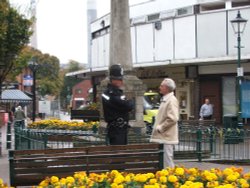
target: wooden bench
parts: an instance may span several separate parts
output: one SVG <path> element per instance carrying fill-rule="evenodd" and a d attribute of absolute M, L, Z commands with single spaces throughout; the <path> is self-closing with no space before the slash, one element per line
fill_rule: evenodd
<path fill-rule="evenodd" d="M 26 186 L 37 185 L 47 177 L 50 177 L 54 175 L 60 177 L 72 176 L 76 172 L 82 171 L 98 173 L 106 172 L 114 169 L 127 172 L 138 173 L 155 172 L 163 168 L 163 144 L 149 143 L 147 144 L 138 144 L 110 146 L 95 146 L 74 148 L 54 149 L 32 150 L 10 150 L 9 153 L 10 181 L 11 186 Z"/>

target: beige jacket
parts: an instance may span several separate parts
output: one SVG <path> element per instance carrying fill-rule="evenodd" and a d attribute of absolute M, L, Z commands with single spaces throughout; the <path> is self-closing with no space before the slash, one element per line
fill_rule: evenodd
<path fill-rule="evenodd" d="M 159 109 L 153 129 L 152 135 L 150 141 L 153 142 L 161 143 L 166 144 L 178 144 L 179 141 L 178 136 L 178 129 L 179 109 L 179 105 L 177 100 L 173 92 L 171 92 L 163 97 L 163 99 L 160 105 Z"/>

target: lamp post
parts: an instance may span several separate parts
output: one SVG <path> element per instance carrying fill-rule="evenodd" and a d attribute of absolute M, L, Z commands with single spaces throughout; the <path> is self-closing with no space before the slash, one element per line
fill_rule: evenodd
<path fill-rule="evenodd" d="M 241 101 L 242 103 L 241 89 L 242 79 L 244 75 L 243 67 L 241 67 L 241 35 L 244 31 L 247 21 L 247 20 L 241 17 L 240 11 L 238 11 L 236 18 L 230 21 L 232 25 L 234 32 L 237 36 L 237 45 L 236 47 L 238 52 L 237 65 L 237 81 L 236 85 L 237 97 L 238 122 L 238 126 L 242 126 L 243 125 L 242 120 L 242 116 Z"/>
<path fill-rule="evenodd" d="M 38 64 L 37 64 L 35 59 L 33 57 L 32 59 L 29 63 L 28 61 L 28 65 L 31 71 L 32 71 L 33 81 L 32 87 L 33 99 L 32 117 L 32 121 L 35 122 L 36 114 L 36 73 L 38 66 Z"/>

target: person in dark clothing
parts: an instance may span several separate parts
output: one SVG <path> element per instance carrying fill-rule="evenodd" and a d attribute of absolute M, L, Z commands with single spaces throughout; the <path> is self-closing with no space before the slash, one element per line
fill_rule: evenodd
<path fill-rule="evenodd" d="M 107 135 L 108 141 L 110 145 L 126 145 L 127 143 L 127 137 L 129 125 L 129 112 L 134 108 L 134 104 L 132 100 L 127 100 L 124 94 L 123 95 L 123 90 L 120 89 L 123 84 L 123 70 L 120 65 L 113 65 L 110 67 L 109 74 L 110 82 L 107 86 L 107 88 L 102 94 L 102 101 L 104 114 L 104 118 L 107 123 Z"/>

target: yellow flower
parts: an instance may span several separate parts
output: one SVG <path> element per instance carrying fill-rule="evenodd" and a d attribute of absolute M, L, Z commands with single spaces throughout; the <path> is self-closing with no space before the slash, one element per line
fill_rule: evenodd
<path fill-rule="evenodd" d="M 50 179 L 52 184 L 58 183 L 59 182 L 59 178 L 56 176 L 52 176 Z"/>
<path fill-rule="evenodd" d="M 189 176 L 188 179 L 190 181 L 194 181 L 196 178 L 193 176 Z"/>
<path fill-rule="evenodd" d="M 70 176 L 66 178 L 66 182 L 71 184 L 75 182 L 75 179 L 72 177 Z"/>
<path fill-rule="evenodd" d="M 147 181 L 147 179 L 146 175 L 142 174 L 137 174 L 135 177 L 135 181 L 143 183 Z"/>
<path fill-rule="evenodd" d="M 111 188 L 117 188 L 119 186 L 115 183 L 112 183 L 111 186 Z"/>
<path fill-rule="evenodd" d="M 153 184 L 157 183 L 157 179 L 154 178 L 149 180 L 149 184 Z"/>
<path fill-rule="evenodd" d="M 125 185 L 121 184 L 116 187 L 118 188 L 124 188 L 124 186 Z"/>
<path fill-rule="evenodd" d="M 157 184 L 155 185 L 144 185 L 144 187 L 142 188 L 159 188 L 161 187 Z"/>
<path fill-rule="evenodd" d="M 249 172 L 245 174 L 242 176 L 246 179 L 250 179 L 250 172 Z"/>
<path fill-rule="evenodd" d="M 126 176 L 125 177 L 125 182 L 130 182 L 131 181 L 131 177 L 132 176 L 128 175 Z"/>
<path fill-rule="evenodd" d="M 147 177 L 150 178 L 154 178 L 156 176 L 152 173 L 147 173 Z"/>
<path fill-rule="evenodd" d="M 40 182 L 39 186 L 46 187 L 48 186 L 49 182 L 46 180 L 42 180 L 44 181 Z"/>
<path fill-rule="evenodd" d="M 165 176 L 161 176 L 159 180 L 161 183 L 166 183 L 167 181 L 167 177 Z"/>
<path fill-rule="evenodd" d="M 116 170 L 112 170 L 111 172 L 111 176 L 115 176 L 119 174 L 120 173 Z"/>
<path fill-rule="evenodd" d="M 208 172 L 210 173 L 206 174 L 206 179 L 209 181 L 214 181 L 218 179 L 216 175 L 214 173 Z"/>
<path fill-rule="evenodd" d="M 66 185 L 66 183 L 67 183 L 65 178 L 61 178 L 60 181 L 61 186 L 62 185 Z"/>
<path fill-rule="evenodd" d="M 236 175 L 232 174 L 231 174 L 227 176 L 226 179 L 227 181 L 232 182 L 236 181 L 237 177 Z"/>
<path fill-rule="evenodd" d="M 180 176 L 184 175 L 184 171 L 185 172 L 183 168 L 176 168 L 175 170 L 175 174 Z"/>
<path fill-rule="evenodd" d="M 189 188 L 189 186 L 188 186 L 184 184 L 185 185 L 181 185 L 180 188 Z"/>
<path fill-rule="evenodd" d="M 215 187 L 219 185 L 219 182 L 217 181 L 211 181 L 213 182 L 208 182 L 207 185 L 208 188 L 213 187 Z"/>
<path fill-rule="evenodd" d="M 113 182 L 117 184 L 120 184 L 125 180 L 123 176 L 122 175 L 118 175 L 114 178 Z"/>
<path fill-rule="evenodd" d="M 223 170 L 223 174 L 227 176 L 233 173 L 233 170 L 231 168 L 227 168 Z"/>
<path fill-rule="evenodd" d="M 178 181 L 178 179 L 175 175 L 171 175 L 168 177 L 168 181 L 172 183 L 174 183 Z"/>
<path fill-rule="evenodd" d="M 204 188 L 204 186 L 202 182 L 195 182 L 192 186 L 192 188 Z"/>

